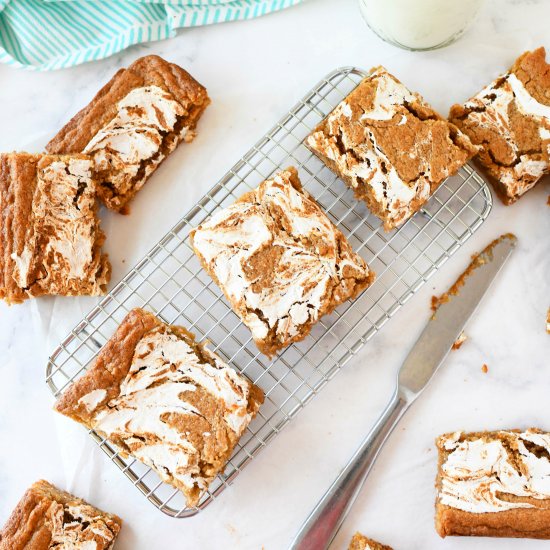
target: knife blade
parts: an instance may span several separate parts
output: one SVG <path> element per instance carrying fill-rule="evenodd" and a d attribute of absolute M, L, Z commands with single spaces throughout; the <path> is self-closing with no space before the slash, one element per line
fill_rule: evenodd
<path fill-rule="evenodd" d="M 468 268 L 443 297 L 439 299 L 439 305 L 400 368 L 393 396 L 374 426 L 336 479 L 305 521 L 290 546 L 288 550 L 326 550 L 333 539 L 358 495 L 383 445 L 403 415 L 429 382 L 443 362 L 465 325 L 477 308 L 481 300 L 515 247 L 518 239 L 513 235 L 507 233 L 496 239 L 475 257 Z"/>
<path fill-rule="evenodd" d="M 418 394 L 427 384 L 447 356 L 452 346 L 462 331 L 466 323 L 476 310 L 482 298 L 516 245 L 517 239 L 513 234 L 505 234 L 491 243 L 481 252 L 474 257 L 469 267 L 445 295 L 402 365 L 398 378 L 399 385 L 413 395 Z"/>

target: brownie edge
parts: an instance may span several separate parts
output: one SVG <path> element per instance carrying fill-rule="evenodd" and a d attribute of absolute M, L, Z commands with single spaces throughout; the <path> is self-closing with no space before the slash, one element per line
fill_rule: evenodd
<path fill-rule="evenodd" d="M 506 73 L 499 76 L 478 93 L 462 104 L 456 104 L 451 107 L 449 117 L 481 150 L 474 160 L 488 178 L 502 202 L 507 205 L 514 203 L 541 180 L 550 170 L 550 65 L 546 61 L 545 49 L 541 48 L 523 53 Z"/>
<path fill-rule="evenodd" d="M 440 455 L 436 485 L 437 492 L 435 520 L 436 530 L 441 537 L 452 536 L 475 536 L 550 539 L 550 490 L 545 487 L 544 480 L 550 473 L 550 434 L 533 428 L 522 432 L 518 430 L 507 430 L 469 433 L 457 432 L 442 435 L 435 441 Z"/>
<path fill-rule="evenodd" d="M 109 82 L 99 91 L 89 104 L 70 120 L 46 146 L 50 153 L 84 153 L 93 157 L 95 176 L 98 181 L 98 196 L 108 208 L 124 213 L 128 213 L 127 205 L 166 158 L 183 142 L 189 143 L 194 139 L 197 122 L 210 101 L 206 89 L 182 68 L 157 56 L 152 55 L 138 59 L 126 69 L 119 70 Z"/>
<path fill-rule="evenodd" d="M 94 544 L 94 550 L 111 550 L 121 528 L 122 521 L 118 516 L 101 511 L 83 500 L 59 489 L 47 481 L 39 480 L 26 491 L 0 532 L 0 550 L 47 550 L 51 548 L 87 548 Z"/>

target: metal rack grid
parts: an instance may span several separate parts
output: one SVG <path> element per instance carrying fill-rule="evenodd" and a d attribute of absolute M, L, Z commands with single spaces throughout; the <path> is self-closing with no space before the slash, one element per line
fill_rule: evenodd
<path fill-rule="evenodd" d="M 51 356 L 47 368 L 47 382 L 56 397 L 86 369 L 130 309 L 143 306 L 167 322 L 181 324 L 211 342 L 211 349 L 265 390 L 266 402 L 243 436 L 223 474 L 217 477 L 196 508 L 186 508 L 184 498 L 179 491 L 161 481 L 157 474 L 136 460 L 119 456 L 115 448 L 94 432 L 90 432 L 97 443 L 130 480 L 158 509 L 173 517 L 190 517 L 205 507 L 230 484 L 243 468 L 335 374 L 415 293 L 444 262 L 466 241 L 488 216 L 492 205 L 491 195 L 484 181 L 469 164 L 441 186 L 422 211 L 397 230 L 385 234 L 380 223 L 339 179 L 303 145 L 304 138 L 366 75 L 357 68 L 341 68 L 329 74 L 259 141 L 187 215 L 183 218 L 69 334 Z M 248 331 L 229 307 L 218 288 L 201 268 L 189 244 L 188 233 L 217 209 L 229 205 L 243 193 L 255 187 L 278 168 L 296 165 L 304 186 L 320 204 L 377 275 L 376 282 L 352 303 L 348 302 L 317 323 L 306 340 L 288 347 L 271 362 L 257 351 Z"/>

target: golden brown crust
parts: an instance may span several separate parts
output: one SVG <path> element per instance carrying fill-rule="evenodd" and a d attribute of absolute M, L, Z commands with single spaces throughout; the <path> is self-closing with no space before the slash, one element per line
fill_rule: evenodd
<path fill-rule="evenodd" d="M 297 169 L 293 166 L 288 166 L 284 171 L 287 177 L 289 182 L 292 186 L 296 190 L 301 193 L 304 193 L 303 187 L 299 178 Z M 255 201 L 256 195 L 256 188 L 242 194 L 234 203 L 244 203 L 251 202 Z M 312 197 L 308 196 L 309 199 L 318 206 L 318 204 Z"/>
<path fill-rule="evenodd" d="M 9 303 L 19 303 L 28 297 L 28 293 L 17 285 L 13 278 L 14 264 L 12 254 L 21 254 L 24 247 L 25 237 L 31 216 L 32 200 L 36 183 L 36 166 L 41 156 L 24 153 L 13 153 L 9 154 L 0 154 L 0 243 L 1 261 L 0 270 L 2 274 L 0 278 L 0 297 L 4 299 Z M 39 291 L 35 294 L 39 296 Z"/>
<path fill-rule="evenodd" d="M 544 47 L 540 47 L 533 51 L 526 51 L 517 59 L 510 70 L 523 82 L 530 95 L 535 98 L 538 102 L 546 105 L 550 105 L 550 66 L 546 61 L 546 52 Z"/>
<path fill-rule="evenodd" d="M 120 385 L 128 373 L 137 343 L 148 332 L 158 326 L 162 325 L 161 321 L 152 314 L 144 310 L 136 308 L 130 311 L 118 328 L 113 336 L 100 351 L 91 369 L 73 383 L 58 399 L 55 405 L 55 410 L 91 428 L 91 415 L 83 405 L 78 402 L 81 397 L 97 389 L 105 389 L 107 393 L 104 402 L 112 399 L 118 395 Z"/>
<path fill-rule="evenodd" d="M 523 112 L 520 98 L 515 94 L 509 80 L 510 75 L 514 75 L 532 99 L 544 106 L 550 107 L 550 65 L 545 61 L 546 50 L 542 47 L 532 51 L 527 51 L 520 56 L 506 74 L 499 76 L 490 85 L 463 104 L 454 104 L 450 110 L 449 119 L 461 129 L 481 150 L 475 159 L 476 163 L 488 178 L 502 202 L 507 205 L 513 204 L 539 181 L 543 175 L 549 172 L 549 140 L 542 138 L 541 131 L 542 125 L 541 118 Z M 550 129 L 550 123 L 547 119 L 545 128 Z"/>
<path fill-rule="evenodd" d="M 15 508 L 4 527 L 0 532 L 0 550 L 46 550 L 51 548 L 52 537 L 63 535 L 63 530 L 55 534 L 55 516 L 67 517 L 71 508 L 77 507 L 82 510 L 93 519 L 95 526 L 100 526 L 105 537 L 100 537 L 80 521 L 82 530 L 79 542 L 96 541 L 96 550 L 107 550 L 111 549 L 122 525 L 122 521 L 118 516 L 104 512 L 90 505 L 85 501 L 57 488 L 45 480 L 40 480 L 32 485 L 26 492 Z M 69 520 L 78 521 L 76 517 Z"/>
<path fill-rule="evenodd" d="M 120 69 L 112 78 L 96 95 L 91 102 L 71 119 L 45 147 L 48 152 L 57 154 L 82 152 L 90 142 L 117 114 L 117 103 L 127 96 L 134 89 L 146 86 L 157 86 L 170 94 L 183 108 L 184 114 L 180 117 L 174 130 L 163 136 L 163 146 L 166 154 L 157 162 L 149 166 L 144 180 L 138 180 L 132 189 L 120 191 L 109 181 L 100 181 L 99 191 L 100 197 L 108 207 L 122 212 L 128 203 L 159 164 L 182 140 L 191 141 L 194 136 L 194 130 L 201 115 L 210 102 L 206 89 L 182 68 L 155 55 L 150 55 L 138 59 L 126 69 Z M 183 126 L 189 130 L 184 138 L 180 133 Z M 101 179 L 108 174 L 101 174 Z"/>
<path fill-rule="evenodd" d="M 57 411 L 95 430 L 114 444 L 124 456 L 132 455 L 157 471 L 162 479 L 181 490 L 186 497 L 188 506 L 195 506 L 210 483 L 225 467 L 244 429 L 257 412 L 264 399 L 263 391 L 243 376 L 220 364 L 213 354 L 207 350 L 204 343 L 196 343 L 192 334 L 182 327 L 167 325 L 150 313 L 136 308 L 127 315 L 113 336 L 101 350 L 92 367 L 60 396 L 55 406 Z M 102 432 L 101 420 L 130 410 L 135 420 L 129 425 L 110 427 Z M 182 340 L 192 351 L 193 357 L 185 364 L 175 347 Z M 182 435 L 181 447 L 166 437 L 166 429 L 175 430 Z M 125 384 L 135 384 L 141 375 L 145 376 L 138 384 L 142 389 L 134 392 L 125 392 Z M 201 369 L 204 383 L 197 383 L 192 373 L 192 369 Z M 238 429 L 227 419 L 239 413 Z M 172 390 L 177 390 L 178 407 L 171 402 Z M 229 384 L 234 395 L 227 396 L 222 388 Z M 175 369 L 174 377 L 166 377 L 165 368 Z M 91 407 L 86 396 L 99 396 Z M 147 410 L 143 409 L 140 398 L 148 399 Z M 148 418 L 144 426 L 139 421 L 145 414 Z M 150 461 L 148 452 L 152 448 L 155 458 Z M 218 380 L 213 378 L 212 371 L 220 372 Z M 219 393 L 212 389 L 212 384 L 218 384 Z M 238 395 L 235 405 L 225 399 L 231 400 Z M 135 363 L 142 360 L 144 365 L 136 367 Z M 172 469 L 175 461 L 178 469 Z"/>
<path fill-rule="evenodd" d="M 141 86 L 156 85 L 166 90 L 182 103 L 192 102 L 192 119 L 195 124 L 203 110 L 210 102 L 206 89 L 182 68 L 155 55 L 150 55 L 138 59 L 127 68 L 119 70 L 112 78 L 96 95 L 89 104 L 76 114 L 58 133 L 46 146 L 46 150 L 51 154 L 74 153 L 80 153 L 94 136 L 112 119 L 116 112 L 116 103 L 125 97 L 131 90 Z"/>
<path fill-rule="evenodd" d="M 508 510 L 496 513 L 474 514 L 448 507 L 438 503 L 436 514 L 436 530 L 441 537 L 452 536 L 480 536 L 493 537 L 516 538 L 550 539 L 550 509 L 546 508 Z"/>
<path fill-rule="evenodd" d="M 106 237 L 100 228 L 95 197 L 95 182 L 71 173 L 68 168 L 81 161 L 91 164 L 90 158 L 84 155 L 57 156 L 49 155 L 33 155 L 25 153 L 0 154 L 0 296 L 10 304 L 19 303 L 28 298 L 46 294 L 59 295 L 97 295 L 105 292 L 110 276 L 110 264 L 107 256 L 100 251 Z M 90 245 L 90 260 L 83 260 L 82 271 L 72 273 L 70 259 L 66 258 L 55 243 L 59 241 L 63 250 L 66 239 L 54 231 L 66 229 L 64 221 L 55 216 L 72 216 L 76 211 L 82 218 L 80 228 L 87 233 L 81 237 Z M 62 163 L 68 175 L 63 177 L 78 179 L 78 188 L 66 184 L 54 174 L 53 163 Z M 69 248 L 70 253 L 80 254 Z M 62 202 L 66 196 L 66 205 Z"/>
<path fill-rule="evenodd" d="M 354 534 L 354 535 L 347 550 L 392 550 L 391 546 L 384 545 L 369 538 L 358 532 Z"/>
<path fill-rule="evenodd" d="M 441 537 L 452 536 L 478 536 L 520 538 L 550 539 L 550 499 L 544 500 L 527 497 L 514 497 L 510 495 L 507 500 L 529 503 L 532 507 L 528 508 L 517 508 L 495 512 L 477 513 L 469 512 L 446 505 L 436 498 L 435 526 L 438 533 Z M 451 451 L 445 449 L 444 442 L 455 434 L 444 434 L 437 438 L 436 443 L 438 450 L 438 472 L 436 480 L 436 491 L 439 496 L 442 486 L 442 466 L 446 461 Z M 488 440 L 501 439 L 506 442 L 505 432 L 478 432 L 462 433 L 459 441 L 472 441 L 480 439 Z M 506 432 L 518 433 L 522 430 L 513 429 Z M 531 429 L 530 432 L 543 434 L 537 429 Z"/>

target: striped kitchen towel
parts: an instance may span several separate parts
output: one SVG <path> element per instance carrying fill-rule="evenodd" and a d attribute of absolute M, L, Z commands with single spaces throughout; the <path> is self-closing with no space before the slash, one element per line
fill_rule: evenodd
<path fill-rule="evenodd" d="M 251 19 L 300 3 L 304 0 L 0 0 L 0 62 L 20 68 L 40 70 L 50 70 L 68 67 L 110 56 L 134 44 L 165 39 L 175 36 L 177 29 L 223 22 Z"/>

